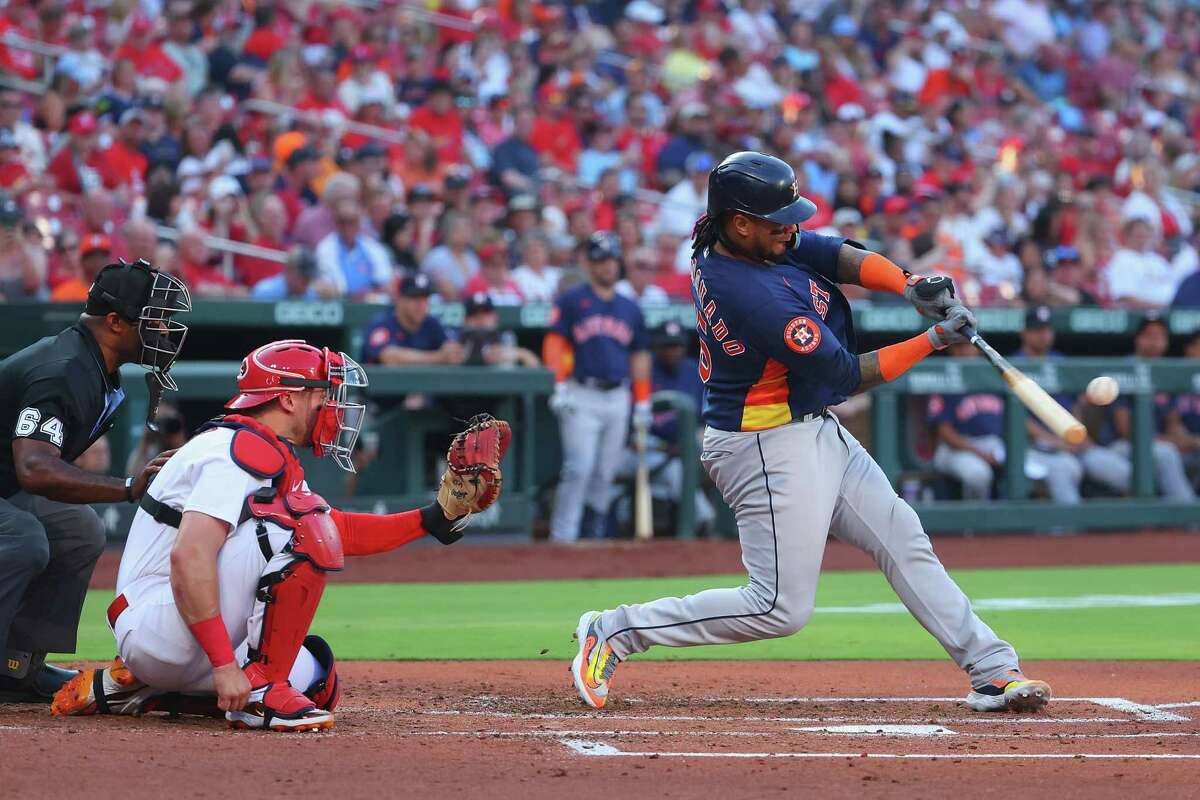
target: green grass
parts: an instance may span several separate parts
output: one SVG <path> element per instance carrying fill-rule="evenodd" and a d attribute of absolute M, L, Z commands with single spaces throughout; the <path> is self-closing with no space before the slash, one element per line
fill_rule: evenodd
<path fill-rule="evenodd" d="M 568 659 L 575 653 L 571 635 L 581 611 L 743 583 L 743 575 L 677 578 L 441 584 L 379 584 L 329 586 L 313 629 L 327 638 L 341 659 Z M 872 572 L 831 572 L 822 576 L 817 597 L 817 612 L 804 630 L 789 638 L 738 645 L 678 649 L 656 648 L 641 657 L 655 659 L 865 659 L 872 660 L 944 658 L 942 648 L 907 614 L 821 613 L 820 608 L 897 601 L 881 574 Z M 1026 659 L 1200 659 L 1200 605 L 1169 607 L 983 611 L 980 615 Z M 971 598 L 1060 597 L 1100 594 L 1147 595 L 1200 592 L 1200 563 L 1166 565 L 954 571 L 955 579 Z M 112 592 L 91 592 L 85 609 L 78 658 L 101 659 L 111 657 L 114 644 L 102 617 Z"/>

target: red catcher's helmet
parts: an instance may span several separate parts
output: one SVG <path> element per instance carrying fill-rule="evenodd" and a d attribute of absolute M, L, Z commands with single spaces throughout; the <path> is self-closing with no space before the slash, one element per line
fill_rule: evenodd
<path fill-rule="evenodd" d="M 312 346 L 301 340 L 279 340 L 257 348 L 243 360 L 237 378 L 239 394 L 225 404 L 225 409 L 236 410 L 254 408 L 285 394 L 315 388 L 327 389 L 326 401 L 316 421 L 312 435 L 313 452 L 319 456 L 330 455 L 344 470 L 355 472 L 350 456 L 362 426 L 365 410 L 364 404 L 349 402 L 349 390 L 368 386 L 364 370 L 346 354 Z"/>

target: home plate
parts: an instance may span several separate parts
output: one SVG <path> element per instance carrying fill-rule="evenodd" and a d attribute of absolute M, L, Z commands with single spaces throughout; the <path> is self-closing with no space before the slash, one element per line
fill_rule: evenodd
<path fill-rule="evenodd" d="M 794 731 L 839 734 L 898 735 L 907 736 L 928 736 L 957 735 L 954 731 L 938 725 L 918 724 L 907 725 L 903 724 L 877 724 L 873 725 L 837 725 L 788 728 Z"/>

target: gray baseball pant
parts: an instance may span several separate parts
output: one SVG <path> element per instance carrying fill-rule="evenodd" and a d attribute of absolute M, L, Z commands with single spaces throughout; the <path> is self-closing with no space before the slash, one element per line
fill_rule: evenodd
<path fill-rule="evenodd" d="M 550 527 L 550 538 L 557 542 L 573 542 L 579 537 L 581 521 L 585 504 L 598 514 L 606 514 L 611 500 L 611 488 L 627 437 L 630 418 L 630 389 L 623 386 L 608 390 L 590 388 L 571 381 L 568 386 L 569 409 L 559 414 L 563 461 Z"/>
<path fill-rule="evenodd" d="M 681 598 L 665 598 L 646 603 L 625 605 L 603 612 L 597 626 L 620 659 L 658 645 L 677 647 L 743 642 L 786 636 L 801 630 L 811 616 L 823 553 L 829 533 L 870 553 L 905 606 L 978 686 L 1019 666 L 1016 652 L 973 613 L 970 603 L 939 562 L 914 510 L 901 500 L 878 465 L 831 413 L 822 416 L 759 432 L 705 431 L 702 462 L 736 516 L 748 583 L 740 587 L 708 590 Z"/>

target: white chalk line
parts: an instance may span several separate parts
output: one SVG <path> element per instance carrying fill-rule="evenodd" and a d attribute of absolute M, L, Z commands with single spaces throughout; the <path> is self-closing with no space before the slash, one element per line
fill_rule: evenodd
<path fill-rule="evenodd" d="M 789 716 L 760 717 L 756 716 L 653 715 L 625 714 L 606 712 L 580 712 L 575 714 L 529 713 L 464 710 L 426 710 L 413 713 L 417 715 L 438 716 L 483 716 L 501 719 L 544 720 L 579 720 L 583 719 L 682 722 L 777 722 L 800 723 L 858 723 L 879 722 L 879 717 L 855 716 L 797 717 Z M 1016 717 L 995 714 L 974 718 L 932 718 L 888 719 L 893 724 L 926 724 L 953 725 L 976 724 L 1003 724 L 1012 725 L 1037 724 L 1148 723 L 1160 720 L 1107 717 L 1058 718 L 1036 717 Z"/>
<path fill-rule="evenodd" d="M 558 730 L 501 731 L 495 730 L 450 731 L 442 730 L 398 732 L 390 735 L 405 737 L 465 737 L 488 738 L 543 738 L 560 739 L 601 735 L 605 737 L 691 737 L 704 738 L 727 737 L 733 738 L 776 737 L 788 735 L 780 731 L 710 731 L 688 730 L 615 730 L 564 729 Z M 950 735 L 965 736 L 972 739 L 1037 739 L 1054 741 L 1081 739 L 1200 738 L 1200 733 L 1182 732 L 1111 734 L 961 733 L 947 730 Z M 822 731 L 799 728 L 787 728 L 788 732 L 809 732 L 823 735 L 844 737 L 870 735 L 880 738 L 894 734 L 870 734 Z"/>
<path fill-rule="evenodd" d="M 1008 753 L 929 754 L 907 753 L 781 752 L 683 752 L 661 751 L 623 751 L 611 745 L 596 741 L 577 739 L 563 739 L 562 743 L 577 754 L 589 757 L 678 758 L 731 758 L 746 759 L 783 758 L 806 759 L 860 759 L 918 760 L 923 759 L 950 760 L 967 759 L 979 760 L 994 759 L 1010 760 L 1075 759 L 1155 759 L 1159 760 L 1180 759 L 1200 760 L 1200 754 L 1146 754 L 1034 753 L 1030 754 Z"/>
<path fill-rule="evenodd" d="M 1153 707 L 1163 709 L 1177 708 L 1194 707 L 1200 707 L 1200 701 L 1192 701 L 1188 702 L 1154 704 Z"/>
<path fill-rule="evenodd" d="M 1054 597 L 986 598 L 970 601 L 976 611 L 1011 611 L 1119 608 L 1175 607 L 1200 605 L 1200 593 L 1166 593 L 1162 594 L 1102 594 Z M 894 602 L 880 602 L 853 606 L 838 606 L 816 607 L 815 613 L 838 614 L 907 614 L 911 613 L 903 604 Z"/>

